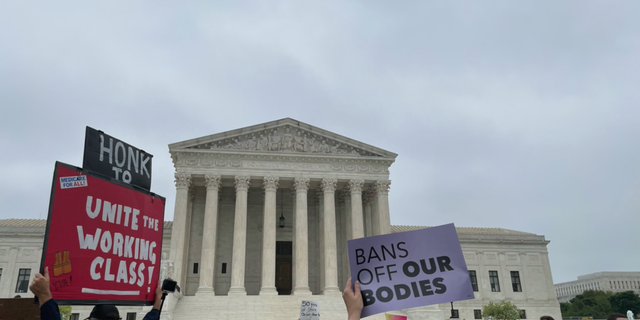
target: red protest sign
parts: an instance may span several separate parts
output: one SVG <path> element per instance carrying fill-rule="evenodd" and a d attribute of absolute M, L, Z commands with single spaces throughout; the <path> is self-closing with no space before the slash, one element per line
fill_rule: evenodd
<path fill-rule="evenodd" d="M 113 182 L 92 172 L 57 162 L 55 170 L 43 254 L 42 270 L 48 266 L 52 296 L 61 303 L 78 304 L 94 304 L 107 301 L 112 304 L 129 305 L 150 305 L 154 302 L 160 266 L 165 199 L 149 192 L 141 191 L 117 181 Z"/>

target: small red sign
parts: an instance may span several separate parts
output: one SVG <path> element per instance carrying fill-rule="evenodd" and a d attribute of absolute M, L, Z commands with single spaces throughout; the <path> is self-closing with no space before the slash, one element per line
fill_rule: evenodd
<path fill-rule="evenodd" d="M 89 171 L 57 162 L 54 175 L 42 268 L 49 267 L 52 296 L 61 303 L 84 304 L 94 304 L 102 302 L 131 305 L 150 305 L 154 302 L 160 267 L 165 199 L 145 191 L 141 191 L 117 181 L 113 182 Z"/>

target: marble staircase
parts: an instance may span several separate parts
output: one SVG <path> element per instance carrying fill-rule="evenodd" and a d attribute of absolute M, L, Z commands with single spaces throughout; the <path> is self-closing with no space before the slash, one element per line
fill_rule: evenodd
<path fill-rule="evenodd" d="M 322 320 L 347 320 L 346 308 L 340 296 L 325 296 L 321 295 L 305 296 L 226 296 L 200 295 L 198 296 L 185 296 L 181 298 L 172 314 L 171 320 L 179 320 L 183 319 L 196 320 L 242 320 L 246 319 L 275 320 L 298 320 L 302 300 L 314 301 L 318 303 Z M 384 313 L 362 319 L 373 320 L 385 320 Z"/>

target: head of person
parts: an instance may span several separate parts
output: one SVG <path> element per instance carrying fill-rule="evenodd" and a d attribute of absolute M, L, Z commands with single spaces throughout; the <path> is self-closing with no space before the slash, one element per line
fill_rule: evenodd
<path fill-rule="evenodd" d="M 542 316 L 541 315 L 540 320 L 554 320 L 554 318 L 550 316 L 544 315 L 546 316 Z"/>
<path fill-rule="evenodd" d="M 613 313 L 606 319 L 609 320 L 627 320 L 627 316 L 619 313 Z"/>
<path fill-rule="evenodd" d="M 92 310 L 88 319 L 91 320 L 121 320 L 118 309 L 113 305 L 96 305 Z"/>

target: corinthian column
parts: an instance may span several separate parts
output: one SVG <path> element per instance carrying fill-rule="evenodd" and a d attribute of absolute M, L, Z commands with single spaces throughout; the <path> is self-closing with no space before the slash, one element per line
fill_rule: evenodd
<path fill-rule="evenodd" d="M 204 217 L 202 243 L 201 262 L 200 281 L 198 290 L 196 294 L 210 293 L 214 293 L 214 273 L 215 267 L 216 245 L 217 224 L 218 214 L 218 195 L 221 179 L 220 175 L 205 175 L 206 196 Z"/>
<path fill-rule="evenodd" d="M 364 212 L 364 220 L 365 236 L 372 236 L 372 207 L 371 203 L 374 197 L 373 198 L 372 191 L 368 189 L 363 192 Z"/>
<path fill-rule="evenodd" d="M 185 233 L 183 251 L 183 256 L 184 258 L 183 263 L 182 270 L 185 270 L 179 283 L 186 283 L 188 272 L 188 264 L 189 248 L 191 232 L 191 226 L 193 209 L 193 205 L 195 201 L 195 187 L 192 183 L 188 189 L 188 201 L 186 214 L 185 225 Z"/>
<path fill-rule="evenodd" d="M 362 188 L 364 184 L 364 180 L 358 179 L 353 179 L 349 181 L 349 186 L 351 197 L 351 224 L 352 230 L 351 235 L 351 239 L 356 239 L 364 237 L 364 220 L 363 216 L 362 195 Z"/>
<path fill-rule="evenodd" d="M 246 176 L 235 176 L 236 197 L 233 244 L 231 286 L 227 295 L 246 295 L 246 290 L 244 286 L 246 247 L 247 215 L 247 200 L 250 177 Z"/>
<path fill-rule="evenodd" d="M 186 227 L 188 200 L 188 190 L 191 183 L 191 174 L 177 173 L 175 175 L 176 195 L 171 242 L 170 256 L 170 260 L 174 262 L 174 268 L 173 277 L 179 281 L 183 278 L 183 266 L 186 258 L 184 254 L 185 252 L 184 247 L 186 244 Z M 186 283 L 179 283 L 179 286 L 186 287 Z"/>
<path fill-rule="evenodd" d="M 321 183 L 323 191 L 323 201 L 324 217 L 323 225 L 324 233 L 323 237 L 324 247 L 324 283 L 321 284 L 322 294 L 327 295 L 340 295 L 340 291 L 338 287 L 337 262 L 336 229 L 335 202 L 335 191 L 337 183 L 337 179 L 323 179 Z"/>
<path fill-rule="evenodd" d="M 317 232 L 318 256 L 319 258 L 317 271 L 318 269 L 318 291 L 322 291 L 324 284 L 324 276 L 325 278 L 324 269 L 324 217 L 324 207 L 323 192 L 319 189 L 317 189 L 315 198 L 316 202 L 317 214 Z"/>
<path fill-rule="evenodd" d="M 380 180 L 375 182 L 375 188 L 377 195 L 377 211 L 379 226 L 379 234 L 388 234 L 391 232 L 390 223 L 389 205 L 388 196 L 391 181 L 387 180 Z"/>
<path fill-rule="evenodd" d="M 276 195 L 279 179 L 278 177 L 264 177 L 263 185 L 265 192 L 264 207 L 263 230 L 262 270 L 262 283 L 260 295 L 278 295 L 275 285 L 276 269 L 275 251 L 276 243 L 276 226 L 277 222 L 276 215 Z"/>
<path fill-rule="evenodd" d="M 308 285 L 308 218 L 307 193 L 309 186 L 309 178 L 294 178 L 294 185 L 296 192 L 295 236 L 295 286 L 293 294 L 296 295 L 312 295 Z"/>

